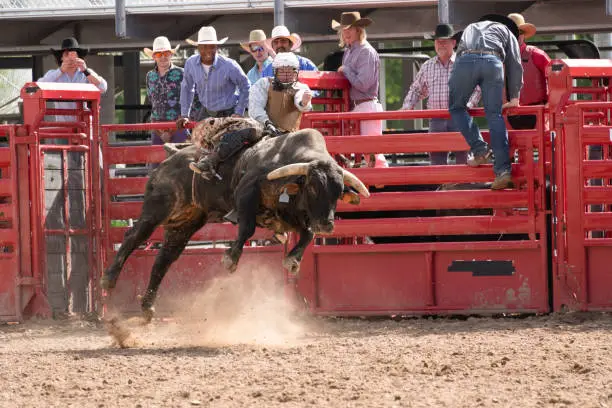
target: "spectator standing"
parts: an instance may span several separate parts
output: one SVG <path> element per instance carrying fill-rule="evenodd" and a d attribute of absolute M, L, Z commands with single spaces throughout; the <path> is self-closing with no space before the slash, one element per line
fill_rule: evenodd
<path fill-rule="evenodd" d="M 240 44 L 242 48 L 246 51 L 254 58 L 255 62 L 254 66 L 248 71 L 247 76 L 251 85 L 258 81 L 262 76 L 262 72 L 265 67 L 272 63 L 272 58 L 269 54 L 269 50 L 266 44 L 266 36 L 263 30 L 258 29 L 250 32 L 249 41 L 245 43 Z"/>
<path fill-rule="evenodd" d="M 519 96 L 522 85 L 522 67 L 518 42 L 519 30 L 514 21 L 505 16 L 492 14 L 482 17 L 478 22 L 468 25 L 464 31 L 457 51 L 457 55 L 449 81 L 449 109 L 454 125 L 459 129 L 469 145 L 472 157 L 468 158 L 467 164 L 472 167 L 476 167 L 489 161 L 491 154 L 488 144 L 483 140 L 477 125 L 467 111 L 467 104 L 477 84 L 481 87 L 485 112 L 490 131 L 490 139 L 493 150 L 495 179 L 491 187 L 495 190 L 513 187 L 509 150 L 507 129 L 502 115 L 502 108 L 519 106 Z M 508 82 L 508 91 L 509 102 L 503 104 L 504 80 L 504 64 Z"/>
<path fill-rule="evenodd" d="M 195 89 L 202 106 L 195 119 L 199 121 L 209 117 L 239 117 L 243 116 L 248 103 L 249 83 L 248 79 L 237 62 L 218 53 L 218 46 L 227 42 L 227 37 L 218 41 L 216 31 L 212 26 L 206 26 L 199 29 L 197 42 L 188 39 L 187 42 L 198 47 L 198 53 L 188 58 L 184 67 L 184 75 L 181 87 L 180 103 L 181 107 L 181 116 L 177 121 L 177 127 L 181 128 L 187 123 L 192 106 Z"/>
<path fill-rule="evenodd" d="M 170 42 L 166 36 L 160 36 L 154 39 L 152 49 L 144 48 L 144 53 L 154 60 L 155 64 L 154 68 L 146 74 L 146 81 L 147 95 L 152 105 L 151 118 L 151 122 L 163 122 L 176 121 L 179 117 L 181 112 L 180 103 L 180 89 L 183 78 L 183 68 L 175 66 L 172 62 L 172 57 L 178 49 L 179 45 L 172 49 Z M 176 143 L 185 142 L 187 135 L 186 130 L 177 130 L 173 132 L 166 130 L 152 130 L 152 145 L 159 145 L 170 142 Z"/>
<path fill-rule="evenodd" d="M 536 32 L 536 28 L 533 24 L 527 23 L 522 15 L 517 13 L 512 13 L 507 16 L 517 24 L 519 31 L 519 36 L 518 38 L 523 70 L 523 86 L 520 93 L 519 102 L 521 106 L 537 105 L 546 104 L 548 101 L 548 91 L 546 73 L 546 68 L 552 59 L 541 49 L 531 45 L 527 45 L 524 41 L 534 36 Z M 508 115 L 508 121 L 513 129 L 533 129 L 536 125 L 536 115 Z"/>
<path fill-rule="evenodd" d="M 345 49 L 341 66 L 337 69 L 347 78 L 351 85 L 350 95 L 351 111 L 356 112 L 382 112 L 383 108 L 378 100 L 379 84 L 380 60 L 377 52 L 367 40 L 366 28 L 374 21 L 368 18 L 362 18 L 359 12 L 355 11 L 341 13 L 340 23 L 332 19 L 331 28 L 339 33 L 339 46 Z M 382 120 L 368 120 L 360 122 L 360 134 L 365 135 L 382 135 Z M 376 163 L 382 167 L 388 166 L 383 154 L 369 156 L 372 168 Z"/>
<path fill-rule="evenodd" d="M 273 28 L 270 38 L 265 41 L 268 48 L 272 49 L 275 54 L 283 52 L 291 52 L 299 49 L 302 43 L 301 38 L 296 34 L 291 34 L 289 30 L 286 26 L 280 25 Z M 297 55 L 296 55 L 299 61 L 299 71 L 318 71 L 317 67 L 310 59 Z M 274 71 L 272 65 L 267 65 L 262 72 L 262 77 L 274 77 Z"/>
<path fill-rule="evenodd" d="M 85 59 L 88 53 L 88 49 L 80 47 L 78 42 L 74 37 L 69 37 L 62 40 L 59 50 L 52 49 L 52 52 L 57 62 L 58 68 L 50 70 L 42 77 L 37 82 L 76 83 L 80 83 L 85 84 L 90 83 L 94 85 L 104 94 L 107 90 L 107 81 L 86 65 Z M 55 109 L 76 109 L 76 103 L 74 102 L 54 102 Z M 64 122 L 75 121 L 75 116 L 55 116 L 55 121 Z"/>
<path fill-rule="evenodd" d="M 448 110 L 448 100 L 449 88 L 448 83 L 455 59 L 454 49 L 456 45 L 456 38 L 452 26 L 445 24 L 438 24 L 432 37 L 434 41 L 436 55 L 425 62 L 417 74 L 404 100 L 402 110 L 412 110 L 419 101 L 428 98 L 427 109 L 441 109 Z M 429 122 L 429 133 L 458 131 L 450 119 L 433 118 Z M 447 165 L 448 152 L 429 152 L 431 165 Z M 478 86 L 468 102 L 467 107 L 471 108 L 477 105 L 480 97 L 480 89 Z M 467 164 L 467 152 L 463 151 L 454 152 L 457 164 Z"/>

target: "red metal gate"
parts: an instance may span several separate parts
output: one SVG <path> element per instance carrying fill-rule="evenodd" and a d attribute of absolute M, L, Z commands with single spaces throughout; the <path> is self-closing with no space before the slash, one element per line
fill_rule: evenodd
<path fill-rule="evenodd" d="M 339 205 L 340 214 L 333 235 L 337 237 L 368 236 L 367 242 L 376 241 L 377 237 L 396 237 L 400 243 L 345 245 L 322 244 L 311 246 L 304 259 L 298 289 L 314 313 L 339 315 L 449 313 L 543 312 L 549 310 L 547 243 L 545 208 L 545 161 L 541 159 L 544 151 L 544 107 L 522 107 L 515 112 L 537 115 L 537 129 L 510 132 L 511 152 L 517 152 L 512 171 L 521 188 L 503 191 L 475 190 L 473 185 L 469 190 L 450 189 L 443 191 L 402 191 L 373 193 L 369 199 L 363 199 L 359 206 Z M 407 153 L 468 150 L 460 133 L 380 135 L 327 137 L 328 150 L 333 153 Z M 379 186 L 441 185 L 451 183 L 480 183 L 490 181 L 494 176 L 490 165 L 477 168 L 449 165 L 445 166 L 409 166 L 385 168 L 357 168 L 352 170 L 366 185 Z M 368 113 L 308 114 L 306 126 L 317 127 L 317 122 L 388 119 L 448 118 L 448 111 L 424 111 Z M 411 212 L 409 216 L 374 218 L 387 211 Z M 366 212 L 361 219 L 343 219 L 342 212 Z M 465 215 L 465 210 L 478 210 L 480 215 Z M 488 240 L 469 237 L 474 235 L 489 235 Z M 534 160 L 534 153 L 539 153 L 540 160 Z M 431 209 L 438 214 L 425 213 Z"/>

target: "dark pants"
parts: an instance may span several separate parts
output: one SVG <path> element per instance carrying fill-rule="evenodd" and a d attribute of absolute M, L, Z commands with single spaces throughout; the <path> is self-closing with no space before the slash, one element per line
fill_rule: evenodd
<path fill-rule="evenodd" d="M 213 112 L 208 110 L 204 107 L 203 107 L 194 115 L 195 121 L 200 121 L 207 118 L 212 117 L 217 117 L 215 118 L 224 117 L 229 117 L 235 113 L 235 107 L 230 108 L 225 110 Z"/>
<path fill-rule="evenodd" d="M 456 132 L 457 129 L 452 122 L 452 120 L 442 119 L 431 119 L 429 126 L 429 133 L 448 132 Z M 447 157 L 448 159 L 448 152 L 429 152 L 430 160 L 431 165 L 444 165 L 448 164 Z M 459 152 L 454 152 L 456 160 L 456 164 L 467 164 L 467 151 L 457 151 Z"/>

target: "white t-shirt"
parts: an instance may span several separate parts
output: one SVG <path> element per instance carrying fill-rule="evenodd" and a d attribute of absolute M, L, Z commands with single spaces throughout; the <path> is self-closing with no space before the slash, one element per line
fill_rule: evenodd
<path fill-rule="evenodd" d="M 207 65 L 202 63 L 203 68 L 207 76 L 209 73 L 210 69 L 212 65 Z"/>

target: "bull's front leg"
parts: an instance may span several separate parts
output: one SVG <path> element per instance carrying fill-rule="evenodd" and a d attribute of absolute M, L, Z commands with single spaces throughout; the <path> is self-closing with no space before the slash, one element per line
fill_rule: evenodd
<path fill-rule="evenodd" d="M 259 190 L 256 185 L 245 189 L 237 189 L 236 209 L 238 213 L 238 237 L 230 246 L 226 251 L 223 257 L 222 262 L 223 266 L 232 273 L 236 271 L 238 263 L 243 251 L 243 247 L 247 240 L 254 235 L 256 228 L 256 217 L 259 204 Z"/>
<path fill-rule="evenodd" d="M 292 275 L 297 276 L 300 269 L 300 265 L 304 252 L 306 248 L 314 238 L 314 234 L 309 228 L 300 230 L 300 237 L 298 242 L 295 246 L 283 260 L 283 265 Z"/>

